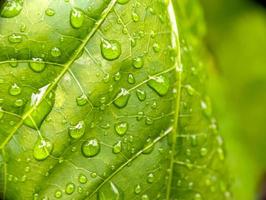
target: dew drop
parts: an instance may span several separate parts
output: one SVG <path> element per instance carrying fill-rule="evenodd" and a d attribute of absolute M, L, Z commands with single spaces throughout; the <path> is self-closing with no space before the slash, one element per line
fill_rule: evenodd
<path fill-rule="evenodd" d="M 87 141 L 83 142 L 82 147 L 82 152 L 85 157 L 93 157 L 97 155 L 100 151 L 100 143 L 98 139 L 94 138 L 89 138 Z"/>
<path fill-rule="evenodd" d="M 113 153 L 117 154 L 121 152 L 122 148 L 122 143 L 123 142 L 119 141 L 113 145 Z"/>
<path fill-rule="evenodd" d="M 133 74 L 130 73 L 128 76 L 128 83 L 130 84 L 134 84 L 136 82 L 134 77 Z"/>
<path fill-rule="evenodd" d="M 82 95 L 76 98 L 76 102 L 78 106 L 83 106 L 87 104 L 88 102 L 87 96 L 84 94 L 82 94 Z"/>
<path fill-rule="evenodd" d="M 144 61 L 142 57 L 137 57 L 133 59 L 132 64 L 134 68 L 139 69 L 143 67 L 144 63 Z"/>
<path fill-rule="evenodd" d="M 17 99 L 14 104 L 16 107 L 20 107 L 24 105 L 24 103 L 23 99 Z"/>
<path fill-rule="evenodd" d="M 12 61 L 9 63 L 11 67 L 13 67 L 14 68 L 18 66 L 18 61 L 14 58 L 9 59 Z"/>
<path fill-rule="evenodd" d="M 126 131 L 127 133 L 128 127 L 128 123 L 126 122 L 120 122 L 116 124 L 115 125 L 115 130 L 118 135 L 121 136 L 125 135 Z"/>
<path fill-rule="evenodd" d="M 70 17 L 70 22 L 73 28 L 78 28 L 82 27 L 83 24 L 85 19 L 85 15 L 84 15 L 83 11 L 82 11 L 78 9 L 74 8 L 71 10 Z"/>
<path fill-rule="evenodd" d="M 61 50 L 59 48 L 55 47 L 54 46 L 51 50 L 51 54 L 53 57 L 57 57 L 61 56 Z"/>
<path fill-rule="evenodd" d="M 201 194 L 197 193 L 197 195 L 196 193 L 193 200 L 202 200 L 202 198 Z"/>
<path fill-rule="evenodd" d="M 87 183 L 88 180 L 86 176 L 82 174 L 80 174 L 79 177 L 79 181 L 82 185 L 83 184 Z"/>
<path fill-rule="evenodd" d="M 136 91 L 137 96 L 140 101 L 145 101 L 146 97 L 146 92 L 142 90 L 138 89 Z"/>
<path fill-rule="evenodd" d="M 68 183 L 65 188 L 65 193 L 69 195 L 73 193 L 75 190 L 75 185 L 72 183 Z"/>
<path fill-rule="evenodd" d="M 125 4 L 129 2 L 131 0 L 118 0 L 118 3 L 121 4 Z"/>
<path fill-rule="evenodd" d="M 60 190 L 56 190 L 54 194 L 54 197 L 57 198 L 61 198 L 62 196 L 62 192 Z"/>
<path fill-rule="evenodd" d="M 200 149 L 200 155 L 204 157 L 205 156 L 207 155 L 208 151 L 207 149 L 203 147 L 203 148 Z"/>
<path fill-rule="evenodd" d="M 152 183 L 154 180 L 154 175 L 155 174 L 152 173 L 148 174 L 147 181 L 148 183 Z"/>
<path fill-rule="evenodd" d="M 51 142 L 47 139 L 39 139 L 36 143 L 33 150 L 33 155 L 35 159 L 41 161 L 41 160 L 45 160 L 50 154 L 52 152 L 53 146 Z"/>
<path fill-rule="evenodd" d="M 140 19 L 139 15 L 135 12 L 132 12 L 132 19 L 134 22 L 138 22 Z"/>
<path fill-rule="evenodd" d="M 154 43 L 153 45 L 153 49 L 155 53 L 158 53 L 160 51 L 160 47 L 158 43 Z"/>
<path fill-rule="evenodd" d="M 49 8 L 48 7 L 45 11 L 45 14 L 48 16 L 54 16 L 55 15 L 55 11 L 53 9 Z"/>
<path fill-rule="evenodd" d="M 103 57 L 107 60 L 111 61 L 115 60 L 119 58 L 121 54 L 121 45 L 118 41 L 114 40 L 110 40 L 102 39 L 101 46 L 101 52 Z"/>
<path fill-rule="evenodd" d="M 141 186 L 138 184 L 135 188 L 134 190 L 135 194 L 139 194 L 141 191 Z"/>
<path fill-rule="evenodd" d="M 8 36 L 8 41 L 11 43 L 21 43 L 22 41 L 22 36 L 14 33 L 13 34 Z"/>
<path fill-rule="evenodd" d="M 162 75 L 161 75 L 157 77 L 150 77 L 150 80 L 148 82 L 148 86 L 150 87 L 161 96 L 162 96 L 166 95 L 168 91 L 170 86 L 169 79 Z"/>
<path fill-rule="evenodd" d="M 75 139 L 79 139 L 80 138 L 84 135 L 85 131 L 85 122 L 83 121 L 79 121 L 75 126 L 71 126 L 69 127 L 69 131 L 68 131 L 71 138 Z"/>
<path fill-rule="evenodd" d="M 16 96 L 20 94 L 21 93 L 21 89 L 15 82 L 9 89 L 9 94 L 13 96 Z"/>
<path fill-rule="evenodd" d="M 23 0 L 15 0 L 11 1 L 5 1 L 4 5 L 2 7 L 1 11 L 0 16 L 6 18 L 11 18 L 16 16 L 19 15 L 23 7 Z"/>
<path fill-rule="evenodd" d="M 42 58 L 34 58 L 33 57 L 32 62 L 29 63 L 30 68 L 35 72 L 38 72 L 36 73 L 44 71 L 45 67 L 46 67 L 45 64 L 46 63 L 44 63 Z"/>
<path fill-rule="evenodd" d="M 117 95 L 116 96 L 114 102 L 113 101 L 114 105 L 115 105 L 119 108 L 124 108 L 127 104 L 130 97 L 130 93 L 125 88 L 121 88 Z"/>
<path fill-rule="evenodd" d="M 141 196 L 141 200 L 149 200 L 149 196 L 146 194 L 145 194 Z"/>

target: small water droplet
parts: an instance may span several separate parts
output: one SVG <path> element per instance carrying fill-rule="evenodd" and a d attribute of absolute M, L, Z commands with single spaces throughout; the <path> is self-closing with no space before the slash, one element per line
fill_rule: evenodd
<path fill-rule="evenodd" d="M 141 200 L 149 200 L 149 196 L 147 194 L 143 194 L 141 197 Z"/>
<path fill-rule="evenodd" d="M 54 46 L 51 50 L 51 54 L 53 57 L 57 57 L 61 56 L 61 50 L 59 48 L 55 47 Z"/>
<path fill-rule="evenodd" d="M 13 58 L 10 59 L 11 62 L 9 63 L 11 67 L 15 68 L 16 67 L 18 66 L 18 62 L 17 59 Z"/>
<path fill-rule="evenodd" d="M 5 1 L 4 5 L 1 6 L 2 9 L 1 10 L 0 16 L 6 18 L 11 18 L 16 16 L 19 15 L 23 7 L 23 0 L 18 0 L 14 1 L 14 0 L 12 1 Z"/>
<path fill-rule="evenodd" d="M 51 142 L 47 139 L 38 139 L 38 140 L 35 145 L 33 151 L 33 155 L 35 159 L 41 161 L 41 160 L 45 160 L 50 154 L 52 152 L 53 146 Z"/>
<path fill-rule="evenodd" d="M 110 40 L 102 39 L 101 46 L 101 52 L 103 57 L 107 60 L 111 61 L 115 60 L 119 58 L 121 54 L 121 46 L 119 42 L 115 40 Z"/>
<path fill-rule="evenodd" d="M 143 67 L 144 65 L 144 59 L 141 57 L 137 57 L 133 59 L 132 64 L 134 68 L 139 69 Z"/>
<path fill-rule="evenodd" d="M 79 181 L 82 185 L 83 184 L 87 183 L 88 180 L 86 176 L 82 174 L 80 174 L 79 177 Z"/>
<path fill-rule="evenodd" d="M 135 188 L 134 190 L 135 194 L 139 194 L 141 191 L 141 186 L 138 184 Z"/>
<path fill-rule="evenodd" d="M 122 148 L 122 143 L 123 142 L 119 141 L 113 145 L 113 153 L 117 154 L 121 152 Z"/>
<path fill-rule="evenodd" d="M 134 77 L 133 74 L 130 73 L 128 76 L 128 83 L 130 84 L 134 84 L 136 82 Z"/>
<path fill-rule="evenodd" d="M 82 147 L 82 152 L 85 157 L 93 157 L 97 155 L 100 151 L 100 143 L 98 139 L 94 138 L 89 138 L 87 141 L 83 142 Z"/>
<path fill-rule="evenodd" d="M 69 129 L 69 133 L 70 137 L 74 139 L 78 139 L 82 137 L 84 135 L 85 131 L 85 123 L 84 121 L 80 121 L 74 126 L 70 126 Z"/>
<path fill-rule="evenodd" d="M 170 86 L 169 79 L 162 75 L 155 77 L 151 77 L 149 81 L 148 82 L 149 87 L 150 87 L 155 91 L 161 96 L 162 96 L 166 95 L 168 91 Z"/>
<path fill-rule="evenodd" d="M 54 194 L 54 197 L 57 198 L 61 198 L 62 196 L 62 192 L 60 190 L 56 190 Z"/>
<path fill-rule="evenodd" d="M 126 122 L 120 122 L 116 124 L 115 125 L 115 130 L 118 135 L 121 136 L 125 135 L 126 131 L 127 133 L 128 127 L 128 123 Z"/>
<path fill-rule="evenodd" d="M 80 10 L 75 8 L 72 8 L 70 15 L 70 22 L 73 28 L 78 28 L 82 27 L 83 24 L 85 19 L 85 15 L 84 15 L 83 11 Z"/>
<path fill-rule="evenodd" d="M 21 93 L 21 89 L 15 82 L 9 89 L 9 94 L 13 96 L 16 96 L 20 94 Z"/>
<path fill-rule="evenodd" d="M 152 173 L 148 174 L 147 181 L 148 183 L 152 183 L 154 180 L 154 175 L 155 174 Z"/>
<path fill-rule="evenodd" d="M 23 99 L 16 99 L 16 100 L 14 104 L 16 107 L 20 107 L 24 105 L 24 103 Z"/>
<path fill-rule="evenodd" d="M 140 19 L 139 15 L 135 12 L 132 12 L 132 19 L 134 22 L 138 22 Z"/>
<path fill-rule="evenodd" d="M 140 101 L 145 101 L 146 97 L 146 92 L 143 90 L 137 89 L 136 92 L 137 96 Z"/>
<path fill-rule="evenodd" d="M 65 193 L 69 195 L 73 193 L 75 190 L 75 184 L 71 183 L 68 183 L 65 188 Z"/>
<path fill-rule="evenodd" d="M 203 147 L 203 148 L 200 149 L 200 155 L 202 156 L 206 156 L 208 152 L 208 150 L 207 149 Z"/>
<path fill-rule="evenodd" d="M 202 198 L 201 194 L 197 193 L 197 195 L 196 193 L 193 200 L 202 200 Z"/>
<path fill-rule="evenodd" d="M 160 47 L 158 43 L 154 43 L 153 45 L 153 49 L 155 53 L 158 53 L 160 51 Z"/>
<path fill-rule="evenodd" d="M 42 58 L 32 58 L 32 60 L 29 64 L 30 68 L 35 72 L 40 72 L 44 71 L 45 67 L 46 67 L 45 63 L 44 63 Z"/>
<path fill-rule="evenodd" d="M 124 108 L 127 104 L 130 97 L 130 93 L 125 88 L 121 88 L 117 95 L 116 95 L 115 99 L 113 103 L 119 108 Z"/>
<path fill-rule="evenodd" d="M 45 11 L 45 14 L 48 16 L 54 16 L 55 15 L 55 11 L 53 9 L 49 8 L 48 7 Z"/>

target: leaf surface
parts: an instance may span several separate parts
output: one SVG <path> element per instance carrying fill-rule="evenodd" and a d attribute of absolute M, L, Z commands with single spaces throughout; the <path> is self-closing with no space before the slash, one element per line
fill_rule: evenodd
<path fill-rule="evenodd" d="M 202 38 L 204 31 L 200 6 L 194 1 L 166 2 L 159 0 L 143 0 L 58 1 L 15 0 L 6 2 L 1 9 L 0 28 L 0 104 L 0 146 L 1 150 L 0 165 L 0 189 L 3 199 L 132 199 L 230 199 L 224 163 L 224 153 L 222 139 L 217 132 L 216 123 L 212 116 L 210 101 L 205 92 L 205 68 L 201 62 Z"/>

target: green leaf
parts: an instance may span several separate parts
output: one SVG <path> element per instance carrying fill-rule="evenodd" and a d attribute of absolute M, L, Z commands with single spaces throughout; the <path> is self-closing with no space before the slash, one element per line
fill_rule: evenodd
<path fill-rule="evenodd" d="M 203 199 L 231 199 L 224 158 L 223 141 L 217 130 L 216 120 L 212 117 L 210 101 L 205 91 L 206 75 L 201 53 L 204 48 L 201 42 L 204 31 L 201 9 L 196 1 L 184 0 L 172 3 L 159 0 L 138 0 L 61 1 L 45 1 L 15 0 L 6 2 L 1 10 L 0 28 L 0 97 L 1 101 L 0 120 L 0 192 L 3 198 L 8 200 L 28 199 L 170 199 L 198 200 Z M 22 8 L 14 8 L 18 3 Z"/>

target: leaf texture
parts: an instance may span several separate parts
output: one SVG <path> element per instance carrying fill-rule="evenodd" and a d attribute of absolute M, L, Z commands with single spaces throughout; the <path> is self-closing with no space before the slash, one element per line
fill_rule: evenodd
<path fill-rule="evenodd" d="M 210 101 L 205 91 L 206 69 L 202 61 L 202 38 L 204 34 L 204 25 L 200 8 L 197 1 L 183 0 L 179 2 L 167 2 L 160 0 L 82 0 L 78 1 L 58 0 L 13 0 L 3 3 L 0 14 L 0 146 L 0 191 L 2 198 L 7 200 L 26 199 L 143 199 L 192 200 L 211 199 L 231 199 L 228 180 L 224 163 L 223 142 L 217 131 L 216 122 L 212 115 Z"/>

